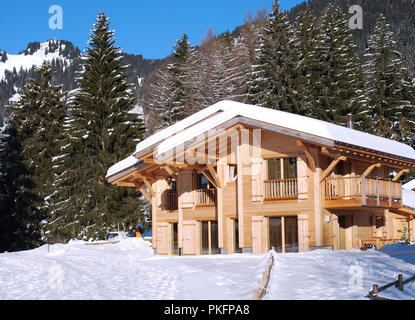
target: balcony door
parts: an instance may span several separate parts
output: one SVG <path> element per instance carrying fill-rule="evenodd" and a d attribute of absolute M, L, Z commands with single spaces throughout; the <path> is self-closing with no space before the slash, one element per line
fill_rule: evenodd
<path fill-rule="evenodd" d="M 299 252 L 298 229 L 298 219 L 295 215 L 294 217 L 269 217 L 269 238 L 270 250 L 273 246 L 277 252 Z"/>
<path fill-rule="evenodd" d="M 281 158 L 279 159 L 269 159 L 267 162 L 267 179 L 265 182 L 265 200 L 271 200 L 296 199 L 298 198 L 297 168 L 297 158 Z"/>

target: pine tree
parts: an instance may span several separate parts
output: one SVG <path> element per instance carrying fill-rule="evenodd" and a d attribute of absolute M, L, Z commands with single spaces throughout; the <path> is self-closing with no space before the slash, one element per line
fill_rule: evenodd
<path fill-rule="evenodd" d="M 170 72 L 172 73 L 173 83 L 172 91 L 171 93 L 173 101 L 173 109 L 171 112 L 173 116 L 175 122 L 179 121 L 183 119 L 190 114 L 190 106 L 185 103 L 188 98 L 190 93 L 189 92 L 188 87 L 186 87 L 186 79 L 188 76 L 186 69 L 190 57 L 190 53 L 192 49 L 192 46 L 188 40 L 188 36 L 184 33 L 181 39 L 177 41 L 177 42 L 173 49 L 173 56 L 175 60 L 169 67 Z"/>
<path fill-rule="evenodd" d="M 396 42 L 388 24 L 384 16 L 380 15 L 373 34 L 370 39 L 369 44 L 365 58 L 364 68 L 366 77 L 366 89 L 369 99 L 370 125 L 368 130 L 373 130 L 372 133 L 388 138 L 390 138 L 409 143 L 413 136 L 414 114 L 414 105 L 413 86 L 409 78 L 409 74 L 403 63 L 402 55 L 396 49 Z"/>
<path fill-rule="evenodd" d="M 299 13 L 296 23 L 296 33 L 299 43 L 300 61 L 298 71 L 299 69 L 299 81 L 301 84 L 299 93 L 302 98 L 303 106 L 303 115 L 310 116 L 315 116 L 313 113 L 314 102 L 317 98 L 314 92 L 314 84 L 318 82 L 318 72 L 319 65 L 317 53 L 317 33 L 316 22 L 312 11 L 308 6 L 307 8 Z"/>
<path fill-rule="evenodd" d="M 78 77 L 79 89 L 76 93 L 73 101 L 72 112 L 73 119 L 72 130 L 76 141 L 72 147 L 74 166 L 78 169 L 73 173 L 77 174 L 76 186 L 73 187 L 76 193 L 72 198 L 77 216 L 72 227 L 76 237 L 82 232 L 84 237 L 102 237 L 111 228 L 116 228 L 118 224 L 126 228 L 128 223 L 144 223 L 144 218 L 137 192 L 131 189 L 119 188 L 108 184 L 105 178 L 106 172 L 110 166 L 124 158 L 134 151 L 136 143 L 141 139 L 144 133 L 143 122 L 136 114 L 129 113 L 137 104 L 131 84 L 127 82 L 126 67 L 121 65 L 122 51 L 114 45 L 114 32 L 109 29 L 109 21 L 104 12 L 100 12 L 91 32 L 82 71 Z"/>
<path fill-rule="evenodd" d="M 297 113 L 301 113 L 302 106 L 298 92 L 298 74 L 299 58 L 298 43 L 294 32 L 286 15 L 282 9 L 280 9 L 280 3 L 276 1 L 269 16 L 262 40 L 262 44 L 259 56 L 259 64 L 256 69 L 254 75 L 255 79 L 251 88 L 252 99 L 254 104 L 258 104 L 270 108 Z"/>
<path fill-rule="evenodd" d="M 313 62 L 314 66 L 312 73 L 312 82 L 314 86 L 313 101 L 314 101 L 313 114 L 320 119 L 342 125 L 346 124 L 348 113 L 354 114 L 355 121 L 358 126 L 364 121 L 365 115 L 365 95 L 363 91 L 363 74 L 357 57 L 355 51 L 355 47 L 348 23 L 345 17 L 340 9 L 330 5 L 319 22 L 318 31 L 316 38 L 317 45 L 314 53 L 318 56 L 311 58 L 318 63 Z"/>
<path fill-rule="evenodd" d="M 53 159 L 58 153 L 54 140 L 59 137 L 61 130 L 61 120 L 65 112 L 63 103 L 61 86 L 55 86 L 51 85 L 52 74 L 50 66 L 45 64 L 36 71 L 37 79 L 31 79 L 27 84 L 19 100 L 8 108 L 11 114 L 2 143 L 3 147 L 0 155 L 2 188 L 1 210 L 5 228 L 8 228 L 10 238 L 4 242 L 13 250 L 23 249 L 41 244 L 44 239 L 44 225 L 47 221 L 49 213 L 49 200 L 53 193 L 54 184 L 53 167 Z M 7 246 L 1 249 L 6 250 Z"/>

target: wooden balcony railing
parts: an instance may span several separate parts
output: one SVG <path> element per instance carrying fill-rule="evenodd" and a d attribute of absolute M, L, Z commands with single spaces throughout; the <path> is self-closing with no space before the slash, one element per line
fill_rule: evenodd
<path fill-rule="evenodd" d="M 325 201 L 340 200 L 358 200 L 361 206 L 398 207 L 401 205 L 402 195 L 402 186 L 400 182 L 395 182 L 389 179 L 385 179 L 362 176 L 356 176 L 350 177 L 327 178 L 324 183 Z"/>
<path fill-rule="evenodd" d="M 298 183 L 297 179 L 285 179 L 283 180 L 268 180 L 264 181 L 265 200 L 281 200 L 298 199 Z"/>
<path fill-rule="evenodd" d="M 197 189 L 196 191 L 195 189 L 196 195 L 196 205 L 199 206 L 215 206 L 216 202 L 216 189 Z"/>
<path fill-rule="evenodd" d="M 177 193 L 169 192 L 167 193 L 166 206 L 167 210 L 177 210 L 178 208 L 178 197 Z"/>

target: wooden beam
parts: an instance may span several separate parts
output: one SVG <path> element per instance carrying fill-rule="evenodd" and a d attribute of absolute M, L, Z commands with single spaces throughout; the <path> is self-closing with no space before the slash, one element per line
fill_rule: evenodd
<path fill-rule="evenodd" d="M 330 151 L 327 147 L 322 147 L 321 152 L 325 155 L 334 158 L 344 155 L 351 159 L 369 163 L 371 166 L 375 161 L 383 166 L 387 166 L 393 168 L 401 169 L 404 168 L 415 167 L 415 164 L 410 163 L 406 161 L 395 160 L 387 156 L 379 154 L 371 153 L 367 151 L 360 150 L 349 148 L 338 148 Z M 347 154 L 342 154 L 341 152 L 345 153 Z"/>
<path fill-rule="evenodd" d="M 163 166 L 163 168 L 168 174 L 172 176 L 175 175 L 177 174 L 175 173 L 174 173 L 172 169 L 168 166 Z"/>
<path fill-rule="evenodd" d="M 339 158 L 337 157 L 343 156 L 341 154 L 337 152 L 333 153 L 325 147 L 321 147 L 321 152 L 326 156 L 334 158 Z"/>
<path fill-rule="evenodd" d="M 321 178 L 320 183 L 322 183 L 330 174 L 340 161 L 346 161 L 347 159 L 347 157 L 343 156 L 341 156 L 339 157 L 331 162 L 331 163 L 326 169 L 323 173 Z"/>
<path fill-rule="evenodd" d="M 217 188 L 219 188 L 216 182 L 210 175 L 206 170 L 207 169 L 202 169 L 201 172 L 209 181 L 211 183 Z"/>
<path fill-rule="evenodd" d="M 415 215 L 415 210 L 410 209 L 406 208 L 401 208 L 399 209 L 389 209 L 390 212 L 397 214 L 406 216 L 410 219 L 412 220 L 413 218 L 414 213 Z"/>
<path fill-rule="evenodd" d="M 132 182 L 125 182 L 119 181 L 121 182 L 117 182 L 116 185 L 122 187 L 134 187 L 135 189 L 136 185 L 136 184 Z"/>
<path fill-rule="evenodd" d="M 207 167 L 210 173 L 214 179 L 216 183 L 218 188 L 221 188 L 222 186 L 221 182 L 215 170 L 214 169 L 213 165 L 209 164 L 207 164 Z"/>
<path fill-rule="evenodd" d="M 152 195 L 155 195 L 154 189 L 153 189 L 151 184 L 148 180 L 147 177 L 143 176 L 143 175 L 136 173 L 134 176 L 142 180 L 150 191 Z"/>
<path fill-rule="evenodd" d="M 198 169 L 203 167 L 205 165 L 199 164 L 191 164 L 181 163 L 159 162 L 152 159 L 144 159 L 143 161 L 146 163 L 150 164 L 154 164 L 164 168 L 164 167 L 168 166 L 169 167 L 177 167 L 181 168 Z"/>
<path fill-rule="evenodd" d="M 142 160 L 144 163 L 149 164 L 155 164 L 160 165 L 163 163 L 159 161 L 158 161 L 153 158 L 142 158 L 144 159 L 139 159 Z"/>
<path fill-rule="evenodd" d="M 309 151 L 308 147 L 300 140 L 296 140 L 299 147 L 303 148 L 304 151 L 309 163 L 312 170 L 312 172 L 316 172 L 316 166 L 315 161 L 310 152 Z"/>
<path fill-rule="evenodd" d="M 410 170 L 408 169 L 404 169 L 400 171 L 392 180 L 392 181 L 396 181 L 394 182 L 398 181 L 399 178 L 405 173 L 409 173 Z"/>
<path fill-rule="evenodd" d="M 146 198 L 151 204 L 152 200 L 152 199 L 150 195 L 146 192 L 144 188 L 140 188 L 139 190 Z"/>
<path fill-rule="evenodd" d="M 379 163 L 375 164 L 374 164 L 370 166 L 369 166 L 363 174 L 364 176 L 368 176 L 374 169 L 375 168 L 380 168 L 381 166 L 381 164 Z"/>

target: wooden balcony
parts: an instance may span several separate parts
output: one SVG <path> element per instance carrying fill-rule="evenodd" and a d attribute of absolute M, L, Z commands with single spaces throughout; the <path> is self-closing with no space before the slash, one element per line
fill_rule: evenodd
<path fill-rule="evenodd" d="M 216 189 L 197 189 L 196 191 L 195 189 L 196 195 L 196 206 L 215 206 L 216 204 Z"/>
<path fill-rule="evenodd" d="M 169 192 L 167 193 L 166 202 L 166 209 L 171 211 L 178 210 L 178 197 L 177 193 Z"/>
<path fill-rule="evenodd" d="M 265 200 L 290 200 L 298 198 L 298 183 L 297 179 L 285 179 L 283 180 L 268 180 L 264 181 L 264 190 Z"/>
<path fill-rule="evenodd" d="M 377 178 L 362 176 L 357 176 L 353 177 L 327 178 L 324 182 L 324 187 L 323 191 L 325 196 L 325 201 L 324 206 L 328 208 L 369 207 L 390 208 L 402 208 L 402 186 L 400 182 L 396 182 L 386 179 Z"/>

